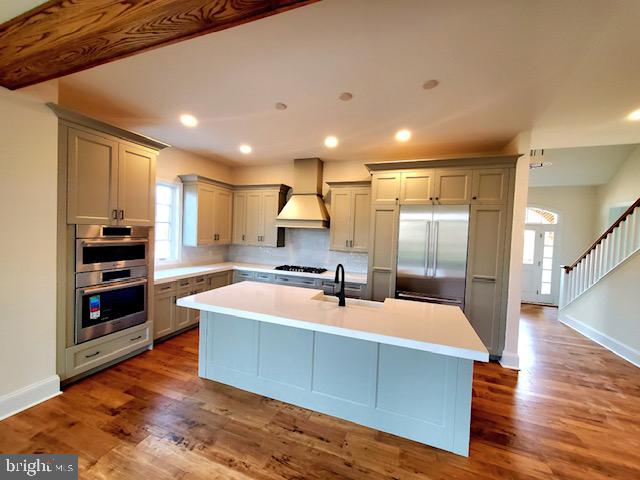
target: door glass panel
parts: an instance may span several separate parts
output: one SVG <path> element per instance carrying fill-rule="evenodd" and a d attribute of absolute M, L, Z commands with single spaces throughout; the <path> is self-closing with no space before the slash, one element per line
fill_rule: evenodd
<path fill-rule="evenodd" d="M 546 231 L 544 234 L 544 245 L 547 246 L 553 246 L 554 240 L 554 232 L 552 231 Z"/>
<path fill-rule="evenodd" d="M 167 223 L 156 223 L 156 240 L 169 240 L 169 224 Z"/>
<path fill-rule="evenodd" d="M 553 256 L 553 247 L 549 246 L 545 246 L 544 248 L 543 257 L 546 258 L 552 258 Z"/>
<path fill-rule="evenodd" d="M 552 268 L 552 259 L 548 258 L 544 258 L 543 261 L 543 269 L 547 270 L 551 270 Z"/>
<path fill-rule="evenodd" d="M 168 205 L 156 205 L 156 221 L 161 222 L 166 222 L 170 221 L 171 211 L 170 206 Z"/>
<path fill-rule="evenodd" d="M 523 260 L 523 264 L 532 265 L 534 262 L 535 242 L 536 232 L 533 230 L 525 230 L 524 235 L 524 245 Z"/>
<path fill-rule="evenodd" d="M 541 294 L 544 295 L 550 295 L 551 293 L 551 284 L 549 283 L 542 283 L 541 288 Z"/>
<path fill-rule="evenodd" d="M 542 282 L 545 283 L 550 283 L 551 281 L 551 270 L 543 270 L 542 273 Z"/>

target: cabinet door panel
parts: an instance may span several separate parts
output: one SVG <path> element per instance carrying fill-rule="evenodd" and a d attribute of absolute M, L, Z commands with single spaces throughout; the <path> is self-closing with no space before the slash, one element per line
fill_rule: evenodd
<path fill-rule="evenodd" d="M 506 207 L 501 205 L 491 205 L 485 206 L 473 205 L 471 209 L 468 264 L 467 271 L 467 282 L 465 304 L 465 312 L 475 330 L 491 354 L 499 354 L 499 340 L 500 326 L 502 319 L 501 304 L 502 278 L 505 242 L 506 216 Z"/>
<path fill-rule="evenodd" d="M 155 299 L 154 312 L 154 339 L 156 339 L 171 333 L 175 328 L 175 313 L 176 309 L 175 304 L 175 296 L 172 294 L 164 295 L 157 295 Z"/>
<path fill-rule="evenodd" d="M 68 145 L 67 222 L 81 224 L 104 224 L 117 223 L 112 214 L 117 207 L 118 146 L 116 142 L 79 130 L 69 128 L 67 139 Z"/>
<path fill-rule="evenodd" d="M 353 190 L 352 205 L 352 222 L 353 228 L 351 250 L 358 252 L 367 252 L 369 245 L 369 237 L 371 206 L 371 198 L 369 189 Z"/>
<path fill-rule="evenodd" d="M 249 245 L 261 245 L 258 240 L 258 237 L 261 236 L 262 227 L 261 216 L 261 204 L 262 200 L 260 192 L 250 192 L 247 194 L 246 209 L 246 243 Z"/>
<path fill-rule="evenodd" d="M 472 172 L 469 170 L 463 170 L 454 169 L 450 170 L 436 170 L 436 179 L 435 200 L 440 204 L 469 204 L 471 201 L 471 194 Z"/>
<path fill-rule="evenodd" d="M 352 220 L 352 191 L 344 188 L 337 188 L 332 191 L 331 198 L 331 209 L 332 213 L 331 218 L 331 250 L 344 251 L 350 250 L 349 242 L 351 239 L 351 235 L 353 227 Z"/>
<path fill-rule="evenodd" d="M 473 173 L 473 190 L 472 203 L 477 204 L 503 204 L 507 202 L 507 197 L 509 170 L 496 168 L 494 169 L 489 169 L 475 170 Z"/>
<path fill-rule="evenodd" d="M 372 182 L 372 188 L 373 202 L 376 204 L 390 204 L 394 206 L 400 195 L 400 173 L 377 173 L 373 175 Z"/>
<path fill-rule="evenodd" d="M 232 231 L 232 207 L 233 203 L 231 191 L 224 189 L 215 189 L 214 196 L 214 234 L 219 235 L 215 243 L 221 245 L 231 243 Z"/>
<path fill-rule="evenodd" d="M 400 202 L 403 204 L 423 204 L 430 203 L 432 198 L 432 192 L 433 170 L 418 170 L 411 172 L 403 172 L 401 176 L 401 183 Z"/>
<path fill-rule="evenodd" d="M 155 200 L 155 155 L 149 151 L 131 144 L 120 144 L 118 170 L 118 207 L 124 217 L 119 220 L 119 224 L 125 225 L 152 226 L 154 222 Z"/>
<path fill-rule="evenodd" d="M 398 208 L 394 206 L 374 206 L 372 210 L 371 218 L 368 287 L 372 300 L 383 301 L 386 297 L 395 297 L 395 280 L 397 249 Z"/>
<path fill-rule="evenodd" d="M 246 192 L 236 192 L 234 195 L 233 220 L 233 244 L 244 244 L 246 237 Z"/>
<path fill-rule="evenodd" d="M 279 196 L 277 192 L 263 192 L 262 195 L 261 215 L 262 231 L 262 242 L 259 242 L 264 246 L 269 246 L 276 247 L 278 238 L 278 230 L 275 223 L 276 218 L 278 214 L 278 210 Z"/>
<path fill-rule="evenodd" d="M 214 233 L 214 199 L 215 193 L 213 188 L 206 186 L 198 185 L 197 190 L 197 243 L 199 246 L 204 245 L 209 245 L 213 243 Z"/>

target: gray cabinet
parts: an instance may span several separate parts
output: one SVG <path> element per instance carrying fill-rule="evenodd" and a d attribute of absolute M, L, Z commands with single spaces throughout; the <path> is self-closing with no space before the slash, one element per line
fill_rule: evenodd
<path fill-rule="evenodd" d="M 470 204 L 471 198 L 471 192 L 473 171 L 465 169 L 452 168 L 450 169 L 437 169 L 435 172 L 435 184 L 434 201 L 439 204 L 447 205 L 461 205 Z"/>
<path fill-rule="evenodd" d="M 204 275 L 199 275 L 155 286 L 154 314 L 154 329 L 153 336 L 154 340 L 169 336 L 198 324 L 199 320 L 199 311 L 176 306 L 176 299 L 228 285 L 230 281 L 231 272 L 221 272 L 216 274 Z"/>
<path fill-rule="evenodd" d="M 369 229 L 371 209 L 371 190 L 368 182 L 329 182 L 331 189 L 331 203 L 330 250 L 350 252 L 367 252 L 369 241 Z"/>
<path fill-rule="evenodd" d="M 276 218 L 286 202 L 286 193 L 289 188 L 287 185 L 266 185 L 252 188 L 246 187 L 237 187 L 234 193 L 233 234 L 233 244 L 244 245 L 278 247 L 284 246 L 284 229 L 276 226 Z"/>
<path fill-rule="evenodd" d="M 467 276 L 465 300 L 465 314 L 487 348 L 492 355 L 500 355 L 502 347 L 501 333 L 503 314 L 503 303 L 502 293 L 505 280 L 504 271 L 506 234 L 508 230 L 507 206 L 503 205 L 473 205 L 471 208 L 469 232 L 469 249 L 467 265 Z"/>
<path fill-rule="evenodd" d="M 233 200 L 231 186 L 217 181 L 194 175 L 181 175 L 180 177 L 184 185 L 183 190 L 183 245 L 189 246 L 225 245 L 231 243 L 232 237 L 232 220 Z"/>
<path fill-rule="evenodd" d="M 393 298 L 395 294 L 397 251 L 398 219 L 399 208 L 396 204 L 387 205 L 373 205 L 371 216 L 368 273 L 368 294 L 372 300 L 381 301 L 389 297 Z"/>
<path fill-rule="evenodd" d="M 139 226 L 152 226 L 154 221 L 155 201 L 155 178 L 156 152 L 150 149 L 112 137 L 97 131 L 68 127 L 66 142 L 67 172 L 67 223 L 76 224 L 128 225 Z"/>
<path fill-rule="evenodd" d="M 472 197 L 471 204 L 479 204 L 498 205 L 507 203 L 509 188 L 509 169 L 505 168 L 487 168 L 473 171 Z"/>

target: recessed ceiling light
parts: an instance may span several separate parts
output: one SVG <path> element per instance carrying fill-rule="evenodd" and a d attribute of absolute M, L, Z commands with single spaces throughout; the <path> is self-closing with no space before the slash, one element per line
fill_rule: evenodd
<path fill-rule="evenodd" d="M 244 154 L 250 154 L 252 151 L 252 147 L 246 144 L 244 144 L 239 147 L 240 152 Z"/>
<path fill-rule="evenodd" d="M 181 115 L 180 116 L 180 122 L 185 126 L 189 127 L 193 127 L 197 126 L 198 122 L 198 120 L 193 115 L 189 114 L 183 114 Z"/>
<path fill-rule="evenodd" d="M 395 139 L 400 142 L 404 142 L 408 141 L 411 137 L 411 131 L 410 131 L 406 129 L 402 129 L 398 131 L 397 131 L 395 135 Z"/>
<path fill-rule="evenodd" d="M 335 148 L 338 144 L 338 139 L 334 136 L 327 136 L 324 141 L 325 146 L 329 148 Z"/>
<path fill-rule="evenodd" d="M 639 109 L 630 113 L 627 118 L 632 121 L 639 121 L 640 119 L 640 109 Z"/>
<path fill-rule="evenodd" d="M 435 79 L 430 79 L 423 83 L 422 88 L 428 90 L 428 89 L 432 89 L 438 86 L 439 85 L 439 81 Z"/>
<path fill-rule="evenodd" d="M 278 110 L 286 110 L 288 107 L 285 103 L 279 102 L 275 104 L 275 108 Z"/>
<path fill-rule="evenodd" d="M 348 101 L 352 99 L 353 98 L 353 94 L 349 92 L 344 92 L 340 94 L 339 99 L 343 101 Z"/>

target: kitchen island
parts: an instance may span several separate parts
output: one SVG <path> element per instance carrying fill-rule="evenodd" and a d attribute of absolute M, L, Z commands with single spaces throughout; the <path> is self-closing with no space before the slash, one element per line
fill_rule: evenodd
<path fill-rule="evenodd" d="M 473 361 L 488 361 L 488 352 L 462 312 L 458 307 L 391 299 L 386 299 L 384 303 L 347 299 L 347 307 L 338 307 L 337 298 L 326 296 L 319 290 L 252 282 L 242 282 L 179 299 L 178 306 L 200 310 L 199 376 L 430 445 L 462 455 L 468 455 L 471 403 Z"/>

